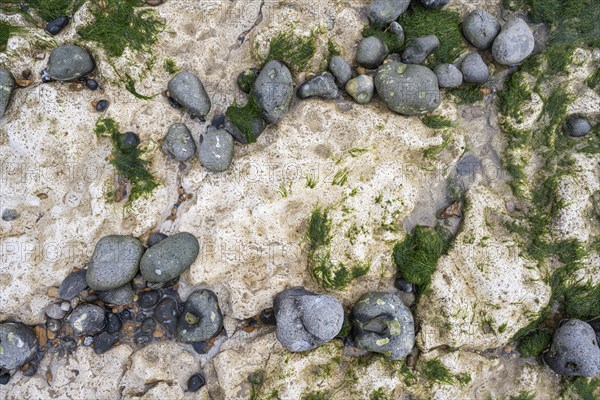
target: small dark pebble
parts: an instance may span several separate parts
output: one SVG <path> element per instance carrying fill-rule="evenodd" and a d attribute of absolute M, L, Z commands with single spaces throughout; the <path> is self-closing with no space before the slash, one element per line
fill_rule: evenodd
<path fill-rule="evenodd" d="M 31 377 L 35 375 L 37 372 L 37 365 L 34 365 L 36 364 L 30 362 L 25 370 L 22 370 L 22 374 L 27 377 Z"/>
<path fill-rule="evenodd" d="M 162 233 L 158 232 L 153 232 L 149 237 L 147 241 L 147 247 L 151 247 L 155 245 L 161 241 L 167 238 L 168 236 Z"/>
<path fill-rule="evenodd" d="M 93 91 L 98 89 L 99 85 L 97 81 L 93 79 L 87 79 L 86 82 L 86 87 L 91 90 L 93 90 Z"/>
<path fill-rule="evenodd" d="M 214 116 L 211 122 L 211 125 L 217 128 L 221 128 L 224 127 L 225 123 L 225 115 L 221 114 L 219 114 Z"/>
<path fill-rule="evenodd" d="M 99 112 L 105 112 L 109 105 L 109 103 L 108 101 L 103 99 L 103 100 L 98 101 L 96 105 L 96 111 Z"/>
<path fill-rule="evenodd" d="M 109 313 L 107 318 L 107 322 L 106 329 L 109 334 L 111 334 L 119 332 L 122 326 L 121 322 L 119 318 L 116 314 L 112 313 Z"/>
<path fill-rule="evenodd" d="M 70 18 L 66 16 L 64 16 L 55 19 L 51 21 L 46 25 L 46 29 L 49 33 L 53 35 L 57 35 L 59 33 L 68 25 Z"/>
<path fill-rule="evenodd" d="M 203 355 L 201 354 L 206 354 L 208 350 L 207 345 L 208 344 L 204 341 L 200 341 L 202 342 L 195 342 L 191 343 L 194 350 L 198 354 Z"/>
<path fill-rule="evenodd" d="M 205 379 L 203 375 L 201 374 L 193 374 L 189 379 L 187 384 L 187 388 L 189 392 L 195 392 L 197 391 L 205 385 Z"/>
<path fill-rule="evenodd" d="M 20 5 L 20 10 L 24 12 L 25 12 L 29 11 L 30 7 L 26 4 L 22 3 Z"/>
<path fill-rule="evenodd" d="M 103 332 L 94 338 L 93 347 L 95 354 L 102 354 L 106 352 L 111 349 L 114 345 L 116 343 L 117 339 L 116 335 L 107 332 Z"/>
<path fill-rule="evenodd" d="M 273 310 L 274 309 L 271 308 L 261 311 L 260 316 L 260 320 L 263 324 L 270 325 L 276 325 L 275 315 Z"/>
<path fill-rule="evenodd" d="M 394 283 L 395 287 L 401 291 L 409 293 L 414 291 L 414 285 L 410 283 L 401 278 L 397 278 Z"/>
<path fill-rule="evenodd" d="M 5 373 L 1 375 L 0 376 L 0 385 L 6 385 L 10 380 L 11 376 L 9 373 Z"/>
<path fill-rule="evenodd" d="M 124 145 L 137 147 L 140 143 L 140 141 L 139 136 L 135 133 L 131 131 L 127 132 L 121 136 L 121 144 Z"/>
<path fill-rule="evenodd" d="M 51 79 L 49 74 L 47 70 L 45 69 L 41 71 L 40 75 L 43 83 L 47 83 L 51 82 Z"/>
<path fill-rule="evenodd" d="M 137 345 L 144 345 L 150 343 L 151 340 L 150 336 L 145 335 L 141 334 L 139 334 L 135 336 L 134 340 Z"/>
<path fill-rule="evenodd" d="M 137 300 L 138 304 L 141 308 L 147 309 L 152 307 L 156 305 L 158 302 L 160 298 L 160 294 L 158 291 L 154 290 L 149 290 L 151 291 L 144 292 L 140 295 L 138 301 Z"/>
<path fill-rule="evenodd" d="M 154 312 L 154 316 L 161 325 L 167 336 L 172 337 L 176 335 L 178 319 L 178 306 L 176 301 L 172 298 L 166 297 L 158 303 Z"/>
<path fill-rule="evenodd" d="M 132 316 L 131 311 L 127 309 L 125 309 L 121 311 L 121 318 L 123 321 L 127 321 L 131 320 Z"/>
<path fill-rule="evenodd" d="M 141 324 L 140 331 L 147 334 L 151 334 L 155 331 L 156 327 L 156 322 L 151 318 L 146 318 Z"/>
<path fill-rule="evenodd" d="M 62 325 L 61 321 L 50 318 L 49 317 L 46 321 L 46 326 L 48 330 L 55 333 L 61 330 Z"/>
<path fill-rule="evenodd" d="M 152 289 L 157 290 L 170 287 L 174 285 L 179 281 L 179 277 L 167 282 L 149 282 L 148 281 L 147 286 Z"/>
<path fill-rule="evenodd" d="M 2 220 L 7 221 L 7 222 L 15 220 L 19 217 L 19 213 L 14 209 L 4 209 L 2 213 Z"/>
<path fill-rule="evenodd" d="M 73 351 L 76 349 L 77 345 L 76 341 L 73 338 L 69 337 L 62 337 L 60 341 L 63 347 L 68 351 Z"/>
<path fill-rule="evenodd" d="M 86 270 L 79 270 L 81 271 L 72 272 L 64 279 L 59 288 L 59 296 L 64 300 L 70 300 L 77 296 L 81 291 L 85 290 L 88 286 L 86 280 Z"/>
<path fill-rule="evenodd" d="M 132 281 L 133 287 L 136 290 L 140 290 L 145 288 L 146 286 L 146 281 L 141 273 L 138 273 L 134 278 Z"/>
<path fill-rule="evenodd" d="M 86 76 L 81 76 L 83 77 L 79 77 L 78 79 L 80 82 L 84 82 L 88 80 L 89 78 Z"/>
<path fill-rule="evenodd" d="M 85 347 L 89 347 L 93 343 L 94 339 L 92 336 L 88 336 L 84 338 L 83 344 Z"/>
<path fill-rule="evenodd" d="M 175 99 L 169 96 L 167 98 L 169 102 L 170 105 L 174 108 L 178 109 L 182 108 L 182 105 L 178 103 Z"/>

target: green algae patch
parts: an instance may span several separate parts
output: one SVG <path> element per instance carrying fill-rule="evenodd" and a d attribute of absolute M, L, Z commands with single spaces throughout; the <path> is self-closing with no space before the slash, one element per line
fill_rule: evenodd
<path fill-rule="evenodd" d="M 18 0 L 3 0 L 0 5 L 0 10 L 7 12 L 13 12 L 22 14 L 29 22 L 36 23 L 31 13 L 33 11 L 40 18 L 46 22 L 49 22 L 57 18 L 65 16 L 71 16 L 84 4 L 86 0 L 30 0 L 26 1 Z M 25 11 L 22 9 L 21 5 L 25 5 L 29 6 L 29 10 Z"/>
<path fill-rule="evenodd" d="M 123 80 L 126 89 L 133 95 L 137 98 L 139 99 L 146 100 L 150 100 L 157 96 L 155 95 L 143 95 L 139 93 L 136 89 L 135 85 L 135 81 L 130 75 L 126 74 Z"/>
<path fill-rule="evenodd" d="M 369 264 L 359 264 L 352 266 L 347 266 L 342 263 L 336 263 L 332 261 L 331 254 L 332 222 L 328 214 L 328 209 L 317 207 L 311 213 L 307 235 L 308 245 L 308 266 L 312 276 L 324 289 L 341 290 L 346 288 L 351 281 L 368 273 L 370 266 Z"/>
<path fill-rule="evenodd" d="M 579 377 L 567 382 L 561 394 L 562 398 L 568 399 L 597 400 L 600 396 L 600 378 L 592 378 Z"/>
<path fill-rule="evenodd" d="M 111 57 L 120 57 L 127 47 L 135 51 L 150 51 L 152 46 L 156 43 L 159 33 L 164 29 L 164 24 L 155 17 L 154 11 L 150 9 L 136 10 L 136 8 L 146 5 L 143 0 L 102 0 L 92 0 L 91 11 L 95 20 L 77 30 L 82 39 L 98 43 Z"/>
<path fill-rule="evenodd" d="M 521 339 L 517 347 L 521 357 L 536 357 L 541 355 L 548 347 L 552 339 L 552 335 L 549 331 L 541 330 L 537 330 L 526 335 Z"/>
<path fill-rule="evenodd" d="M 446 118 L 439 116 L 424 116 L 421 120 L 424 125 L 432 129 L 446 129 L 454 127 L 454 123 L 450 120 Z"/>
<path fill-rule="evenodd" d="M 427 9 L 419 5 L 415 5 L 410 10 L 399 17 L 398 21 L 404 30 L 406 38 L 406 42 L 419 37 L 430 35 L 436 35 L 440 42 L 440 46 L 428 59 L 429 65 L 434 66 L 443 63 L 451 63 L 458 58 L 466 47 L 463 41 L 460 27 L 461 19 L 459 13 L 445 9 Z"/>
<path fill-rule="evenodd" d="M 5 51 L 7 46 L 8 41 L 11 35 L 19 31 L 20 29 L 6 22 L 2 21 L 0 21 L 0 51 Z"/>
<path fill-rule="evenodd" d="M 455 97 L 458 104 L 472 104 L 477 102 L 483 100 L 484 97 L 480 86 L 470 85 L 463 85 L 458 88 L 450 89 L 449 92 Z"/>
<path fill-rule="evenodd" d="M 419 371 L 422 378 L 432 383 L 453 384 L 457 378 L 453 375 L 450 371 L 439 359 L 435 358 L 436 359 L 429 360 L 424 363 Z"/>
<path fill-rule="evenodd" d="M 313 31 L 308 35 L 304 36 L 295 34 L 292 30 L 288 30 L 279 33 L 270 40 L 268 53 L 262 62 L 265 63 L 272 60 L 277 60 L 286 63 L 296 73 L 308 70 L 311 62 L 316 52 L 317 46 L 316 44 L 317 32 Z"/>
<path fill-rule="evenodd" d="M 257 141 L 253 131 L 253 125 L 255 120 L 261 117 L 260 108 L 254 97 L 251 94 L 245 106 L 240 106 L 235 102 L 227 108 L 225 115 L 228 119 L 238 130 L 244 134 L 248 143 L 253 143 Z"/>
<path fill-rule="evenodd" d="M 164 60 L 163 65 L 164 70 L 168 73 L 172 75 L 175 74 L 180 71 L 180 69 L 177 65 L 175 61 L 172 59 L 168 58 Z"/>
<path fill-rule="evenodd" d="M 159 185 L 157 181 L 148 169 L 148 161 L 141 159 L 142 151 L 138 146 L 124 144 L 123 141 L 124 134 L 120 133 L 117 123 L 111 118 L 100 118 L 97 122 L 94 131 L 98 137 L 107 137 L 111 140 L 112 148 L 110 163 L 115 167 L 119 175 L 124 176 L 131 185 L 131 191 L 126 203 L 126 208 L 131 206 L 134 201 L 142 197 L 150 195 Z"/>

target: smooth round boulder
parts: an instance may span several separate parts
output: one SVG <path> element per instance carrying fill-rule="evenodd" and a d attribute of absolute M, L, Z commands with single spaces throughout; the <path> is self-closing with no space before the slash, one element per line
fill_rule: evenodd
<path fill-rule="evenodd" d="M 201 80 L 190 71 L 181 71 L 168 82 L 168 87 L 169 95 L 180 105 L 187 109 L 193 117 L 204 117 L 211 110 L 211 101 L 207 93 Z"/>
<path fill-rule="evenodd" d="M 162 150 L 172 158 L 177 161 L 184 162 L 193 158 L 196 152 L 196 146 L 191 133 L 185 124 L 181 123 L 177 123 L 170 126 L 162 144 Z"/>
<path fill-rule="evenodd" d="M 95 61 L 87 50 L 75 45 L 66 44 L 57 47 L 53 49 L 50 55 L 48 63 L 47 71 L 51 80 L 64 81 L 68 81 L 80 78 L 92 72 L 95 68 Z"/>
<path fill-rule="evenodd" d="M 415 341 L 414 321 L 412 314 L 399 297 L 391 293 L 377 292 L 370 292 L 363 295 L 353 307 L 351 317 L 355 343 L 358 348 L 372 352 L 381 353 L 391 360 L 402 360 L 412 351 Z"/>
<path fill-rule="evenodd" d="M 234 145 L 233 138 L 226 129 L 209 129 L 208 131 L 200 136 L 200 140 L 199 159 L 202 166 L 211 172 L 225 172 L 229 167 L 233 159 Z"/>
<path fill-rule="evenodd" d="M 489 69 L 481 57 L 478 53 L 471 53 L 465 56 L 461 64 L 461 71 L 465 82 L 473 83 L 478 84 L 484 83 L 488 80 L 489 76 Z"/>
<path fill-rule="evenodd" d="M 86 273 L 86 282 L 91 289 L 99 291 L 105 291 L 118 288 L 124 285 L 133 279 L 138 271 L 139 263 L 145 249 L 142 243 L 137 239 L 131 236 L 115 235 L 109 235 L 100 239 L 97 243 Z"/>
<path fill-rule="evenodd" d="M 592 128 L 591 124 L 584 118 L 577 117 L 573 117 L 568 119 L 566 126 L 567 126 L 567 132 L 569 136 L 574 137 L 582 137 L 586 136 L 590 131 L 591 133 Z"/>
<path fill-rule="evenodd" d="M 558 374 L 564 376 L 575 376 L 592 377 L 600 375 L 600 350 L 594 329 L 587 323 L 583 321 L 572 319 L 563 324 L 555 331 L 551 345 L 548 351 L 543 355 L 543 359 L 550 368 Z"/>
<path fill-rule="evenodd" d="M 451 1 L 449 0 L 421 0 L 421 4 L 425 7 L 430 9 L 434 9 L 441 8 L 446 5 Z"/>
<path fill-rule="evenodd" d="M 340 56 L 333 56 L 329 63 L 329 68 L 330 72 L 334 75 L 336 82 L 340 87 L 344 87 L 348 81 L 352 78 L 352 71 L 350 65 Z"/>
<path fill-rule="evenodd" d="M 276 337 L 285 348 L 293 352 L 301 352 L 313 349 L 332 340 L 341 331 L 344 320 L 344 314 L 343 307 L 336 298 L 328 295 L 321 295 L 310 292 L 301 287 L 294 287 L 277 294 L 274 300 L 273 307 L 277 326 Z"/>
<path fill-rule="evenodd" d="M 20 367 L 34 357 L 38 348 L 38 341 L 33 329 L 28 326 L 21 323 L 11 322 L 2 322 L 0 325 L 0 369 L 10 370 L 15 369 Z"/>
<path fill-rule="evenodd" d="M 430 54 L 439 48 L 440 42 L 436 35 L 428 35 L 426 36 L 417 38 L 409 41 L 401 56 L 402 63 L 410 64 L 422 64 Z"/>
<path fill-rule="evenodd" d="M 298 97 L 301 99 L 308 99 L 313 97 L 317 97 L 323 99 L 333 99 L 338 96 L 339 92 L 334 76 L 329 72 L 323 72 L 300 85 L 297 90 Z"/>
<path fill-rule="evenodd" d="M 493 42 L 492 49 L 492 55 L 495 61 L 504 65 L 512 65 L 520 63 L 533 53 L 535 45 L 535 40 L 532 31 L 524 20 L 517 18 L 508 22 L 502 27 L 501 31 Z"/>
<path fill-rule="evenodd" d="M 356 60 L 358 64 L 368 69 L 377 69 L 388 55 L 388 49 L 385 43 L 380 38 L 373 36 L 361 39 L 358 45 L 356 55 Z"/>
<path fill-rule="evenodd" d="M 475 47 L 482 50 L 489 48 L 491 46 L 501 30 L 501 26 L 496 17 L 495 17 L 484 10 L 475 10 L 467 15 L 462 22 L 462 32 L 466 39 Z"/>
<path fill-rule="evenodd" d="M 434 70 L 438 80 L 439 87 L 444 88 L 455 88 L 460 86 L 463 82 L 463 76 L 461 71 L 457 67 L 452 64 L 439 64 Z"/>
<path fill-rule="evenodd" d="M 414 115 L 422 115 L 434 110 L 439 106 L 441 101 L 437 78 L 435 74 L 428 68 L 420 65 L 406 64 L 396 61 L 392 61 L 379 68 L 375 77 L 375 85 L 377 92 L 384 102 L 391 110 L 403 115 L 413 116 Z"/>
<path fill-rule="evenodd" d="M 403 13 L 407 10 L 410 4 L 410 0 L 373 0 L 369 6 L 367 12 L 367 17 L 372 25 L 383 27 L 395 20 Z"/>
<path fill-rule="evenodd" d="M 346 91 L 357 103 L 361 104 L 365 104 L 371 101 L 374 93 L 374 82 L 372 77 L 368 75 L 359 75 L 359 76 L 348 81 L 346 85 Z"/>
<path fill-rule="evenodd" d="M 179 339 L 187 343 L 206 341 L 220 332 L 223 327 L 223 317 L 218 304 L 218 299 L 215 293 L 206 289 L 194 291 L 185 302 L 183 311 L 178 323 L 177 330 Z"/>
<path fill-rule="evenodd" d="M 81 304 L 75 308 L 68 318 L 68 321 L 76 335 L 94 335 L 100 333 L 104 328 L 106 324 L 106 311 L 101 307 L 94 304 Z"/>
<path fill-rule="evenodd" d="M 199 253 L 199 244 L 197 238 L 190 233 L 185 232 L 181 232 L 168 237 L 150 248 L 145 252 L 140 262 L 140 270 L 145 279 L 150 282 L 166 282 L 177 278 L 194 263 Z"/>
<path fill-rule="evenodd" d="M 291 73 L 287 66 L 276 60 L 272 60 L 265 65 L 258 76 L 254 84 L 253 93 L 255 99 L 261 110 L 261 113 L 266 122 L 276 124 L 282 121 L 288 111 L 291 100 L 293 96 L 293 81 Z"/>
<path fill-rule="evenodd" d="M 1 119 L 4 115 L 8 106 L 12 93 L 15 87 L 15 80 L 12 74 L 8 69 L 4 67 L 0 67 L 0 117 Z"/>

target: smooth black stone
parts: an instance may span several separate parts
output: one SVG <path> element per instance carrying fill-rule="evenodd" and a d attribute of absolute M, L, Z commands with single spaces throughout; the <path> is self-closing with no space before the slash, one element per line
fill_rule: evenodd
<path fill-rule="evenodd" d="M 117 335 L 111 334 L 106 332 L 102 332 L 102 333 L 98 335 L 94 338 L 93 345 L 94 352 L 97 354 L 103 354 L 109 350 L 113 347 L 117 340 Z"/>
<path fill-rule="evenodd" d="M 156 327 L 156 322 L 151 318 L 146 318 L 142 323 L 140 328 L 141 332 L 148 334 L 152 334 L 155 331 Z"/>
<path fill-rule="evenodd" d="M 69 351 L 73 351 L 76 349 L 77 345 L 76 341 L 73 338 L 69 337 L 63 337 L 65 338 L 61 338 L 61 343 L 64 348 Z"/>
<path fill-rule="evenodd" d="M 124 309 L 121 313 L 121 318 L 124 322 L 125 321 L 131 320 L 132 316 L 131 311 L 127 309 Z"/>
<path fill-rule="evenodd" d="M 178 314 L 179 316 L 178 306 L 177 302 L 173 298 L 167 297 L 158 303 L 155 309 L 154 314 L 155 319 L 160 323 L 168 337 L 175 337 L 177 330 Z"/>
<path fill-rule="evenodd" d="M 168 237 L 168 236 L 162 233 L 158 232 L 153 232 L 149 237 L 147 241 L 147 247 L 151 247 L 157 244 Z"/>
<path fill-rule="evenodd" d="M 55 19 L 51 21 L 46 25 L 46 29 L 49 33 L 53 35 L 57 35 L 59 33 L 68 25 L 70 18 L 66 16 L 64 16 Z"/>
<path fill-rule="evenodd" d="M 11 376 L 9 373 L 5 373 L 1 375 L 0 376 L 0 385 L 6 385 L 10 380 Z"/>
<path fill-rule="evenodd" d="M 107 324 L 106 329 L 109 334 L 111 334 L 119 332 L 122 326 L 121 322 L 119 318 L 116 314 L 112 313 L 109 313 L 107 319 Z"/>
<path fill-rule="evenodd" d="M 414 291 L 414 285 L 408 282 L 401 278 L 397 278 L 394 283 L 395 287 L 401 291 L 409 293 Z"/>
<path fill-rule="evenodd" d="M 262 311 L 261 310 L 260 316 L 260 320 L 263 324 L 276 326 L 276 323 L 275 314 L 272 308 L 270 308 Z"/>
<path fill-rule="evenodd" d="M 49 74 L 47 70 L 45 69 L 41 71 L 40 75 L 43 83 L 47 83 L 51 82 L 51 79 Z"/>
<path fill-rule="evenodd" d="M 151 291 L 144 292 L 141 294 L 138 300 L 138 304 L 141 308 L 146 309 L 150 308 L 156 305 L 158 302 L 160 298 L 160 294 L 158 291 L 154 290 L 149 290 Z"/>
<path fill-rule="evenodd" d="M 206 354 L 208 350 L 207 347 L 207 343 L 204 341 L 200 341 L 202 342 L 195 342 L 191 343 L 193 348 L 196 352 L 198 354 Z"/>
<path fill-rule="evenodd" d="M 201 374 L 193 374 L 189 379 L 187 384 L 187 388 L 189 392 L 195 392 L 197 391 L 204 386 L 206 382 L 204 376 Z"/>
<path fill-rule="evenodd" d="M 46 326 L 48 330 L 55 333 L 59 331 L 60 330 L 62 326 L 62 322 L 61 321 L 50 318 L 48 318 L 46 322 Z"/>
<path fill-rule="evenodd" d="M 215 115 L 212 120 L 211 123 L 211 125 L 217 128 L 221 128 L 224 127 L 225 121 L 225 115 L 221 114 L 219 115 Z"/>
<path fill-rule="evenodd" d="M 87 79 L 86 82 L 86 87 L 91 90 L 97 90 L 99 86 L 98 82 L 96 80 L 92 79 Z"/>
<path fill-rule="evenodd" d="M 96 111 L 101 112 L 105 112 L 109 105 L 109 103 L 108 101 L 103 99 L 103 100 L 98 101 L 96 105 Z"/>
<path fill-rule="evenodd" d="M 127 132 L 121 136 L 121 143 L 124 145 L 137 147 L 140 143 L 140 141 L 139 136 L 135 133 L 131 131 Z"/>
<path fill-rule="evenodd" d="M 169 96 L 168 99 L 169 103 L 173 108 L 178 109 L 182 108 L 182 105 L 175 100 L 175 99 Z"/>
<path fill-rule="evenodd" d="M 28 368 L 24 371 L 22 371 L 23 376 L 30 377 L 34 376 L 37 372 L 37 368 L 38 369 L 36 364 L 30 362 L 28 365 Z"/>
<path fill-rule="evenodd" d="M 136 344 L 140 345 L 144 345 L 150 343 L 151 339 L 149 336 L 141 334 L 137 335 L 136 335 L 134 339 Z"/>
<path fill-rule="evenodd" d="M 79 271 L 70 273 L 63 281 L 59 288 L 59 296 L 64 300 L 70 300 L 77 296 L 81 291 L 85 290 L 88 286 L 86 280 L 86 270 L 81 270 Z"/>

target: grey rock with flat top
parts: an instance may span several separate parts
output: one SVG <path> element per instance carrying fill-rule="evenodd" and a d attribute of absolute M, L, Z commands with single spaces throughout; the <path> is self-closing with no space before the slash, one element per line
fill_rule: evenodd
<path fill-rule="evenodd" d="M 188 110 L 194 117 L 204 117 L 211 110 L 211 101 L 207 93 L 201 80 L 196 75 L 189 71 L 181 71 L 169 81 L 168 86 L 169 95 L 179 104 Z"/>
<path fill-rule="evenodd" d="M 269 123 L 277 123 L 281 122 L 288 111 L 291 100 L 293 96 L 293 81 L 291 73 L 287 66 L 281 62 L 276 60 L 271 60 L 265 65 L 258 76 L 253 87 L 253 94 L 261 110 L 263 118 Z"/>

